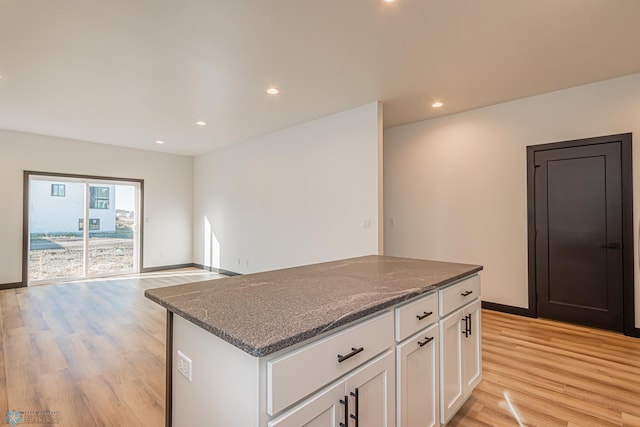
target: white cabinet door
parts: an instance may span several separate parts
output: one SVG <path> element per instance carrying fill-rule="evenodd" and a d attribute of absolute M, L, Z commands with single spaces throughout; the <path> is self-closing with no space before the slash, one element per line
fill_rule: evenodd
<path fill-rule="evenodd" d="M 292 410 L 277 418 L 268 423 L 268 427 L 339 427 L 339 423 L 344 420 L 344 404 L 345 390 L 345 382 L 341 381 L 307 400 Z"/>
<path fill-rule="evenodd" d="M 470 395 L 482 378 L 481 339 L 481 301 L 477 300 L 440 321 L 441 343 L 440 363 L 441 367 L 441 422 L 446 424 Z"/>
<path fill-rule="evenodd" d="M 464 314 L 464 310 L 460 309 L 440 321 L 440 337 L 441 341 L 440 356 L 440 362 L 441 376 L 440 380 L 441 392 L 441 404 L 440 408 L 442 424 L 446 424 L 459 408 L 464 401 L 463 358 L 463 342 L 465 330 Z"/>
<path fill-rule="evenodd" d="M 393 351 L 389 351 L 358 369 L 343 380 L 319 392 L 284 414 L 274 419 L 268 423 L 268 427 L 345 427 L 395 427 L 395 395 L 394 391 L 395 377 L 395 361 Z"/>
<path fill-rule="evenodd" d="M 395 359 L 393 351 L 389 351 L 356 371 L 346 378 L 346 391 L 349 398 L 349 427 L 395 427 Z"/>
<path fill-rule="evenodd" d="M 468 397 L 481 380 L 482 376 L 481 337 L 481 302 L 478 300 L 464 308 L 463 314 L 469 323 L 468 328 L 468 333 L 463 336 L 464 348 L 463 352 L 464 360 L 463 372 L 464 376 L 465 395 Z"/>
<path fill-rule="evenodd" d="M 440 425 L 439 408 L 439 356 L 440 348 L 439 325 L 435 324 L 410 338 L 397 347 L 397 368 L 398 378 L 397 385 L 398 427 L 428 427 Z"/>

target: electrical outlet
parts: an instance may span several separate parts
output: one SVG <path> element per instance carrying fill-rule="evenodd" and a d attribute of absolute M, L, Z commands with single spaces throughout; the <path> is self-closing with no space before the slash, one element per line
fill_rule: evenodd
<path fill-rule="evenodd" d="M 177 363 L 177 368 L 180 373 L 192 383 L 192 360 L 180 351 L 178 349 L 177 356 L 178 354 Z"/>

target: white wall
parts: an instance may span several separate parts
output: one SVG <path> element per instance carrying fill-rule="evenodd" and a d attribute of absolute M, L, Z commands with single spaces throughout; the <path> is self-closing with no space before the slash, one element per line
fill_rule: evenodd
<path fill-rule="evenodd" d="M 527 261 L 526 146 L 568 140 L 629 132 L 633 133 L 634 236 L 637 240 L 640 213 L 640 74 L 623 77 L 385 130 L 384 136 L 385 238 L 385 254 L 484 264 L 482 300 L 524 308 L 528 306 Z M 636 326 L 640 325 L 640 281 L 636 252 L 635 263 Z"/>
<path fill-rule="evenodd" d="M 194 262 L 241 273 L 246 273 L 378 253 L 378 201 L 382 191 L 378 184 L 379 168 L 379 104 L 373 103 L 358 108 L 326 117 L 197 157 L 194 162 Z M 369 228 L 362 227 L 365 217 L 372 221 Z"/>
<path fill-rule="evenodd" d="M 0 181 L 2 185 L 3 202 L 0 211 L 0 284 L 21 282 L 23 186 L 23 170 L 140 179 L 144 179 L 145 216 L 150 218 L 144 229 L 144 267 L 150 267 L 188 263 L 192 262 L 192 181 L 193 159 L 189 157 L 143 151 L 11 131 L 0 130 Z"/>

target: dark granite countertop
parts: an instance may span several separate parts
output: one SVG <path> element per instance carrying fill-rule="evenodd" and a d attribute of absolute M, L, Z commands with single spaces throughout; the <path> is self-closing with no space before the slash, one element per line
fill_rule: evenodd
<path fill-rule="evenodd" d="M 366 256 L 356 258 L 201 282 L 146 290 L 146 297 L 250 354 L 257 357 L 264 356 L 369 315 L 482 270 L 482 266 L 382 256 Z"/>

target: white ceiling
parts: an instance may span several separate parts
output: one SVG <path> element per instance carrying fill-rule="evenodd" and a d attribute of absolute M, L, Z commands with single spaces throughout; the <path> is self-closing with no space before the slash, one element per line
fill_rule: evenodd
<path fill-rule="evenodd" d="M 640 0 L 396 0 L 394 4 L 377 0 L 0 0 L 0 128 L 180 154 L 194 155 L 377 100 L 383 101 L 385 128 L 618 76 L 640 72 Z M 271 84 L 281 88 L 281 94 L 273 97 L 264 92 Z M 441 99 L 446 105 L 440 110 L 431 109 L 431 102 Z M 209 123 L 204 127 L 194 125 L 199 119 Z"/>

